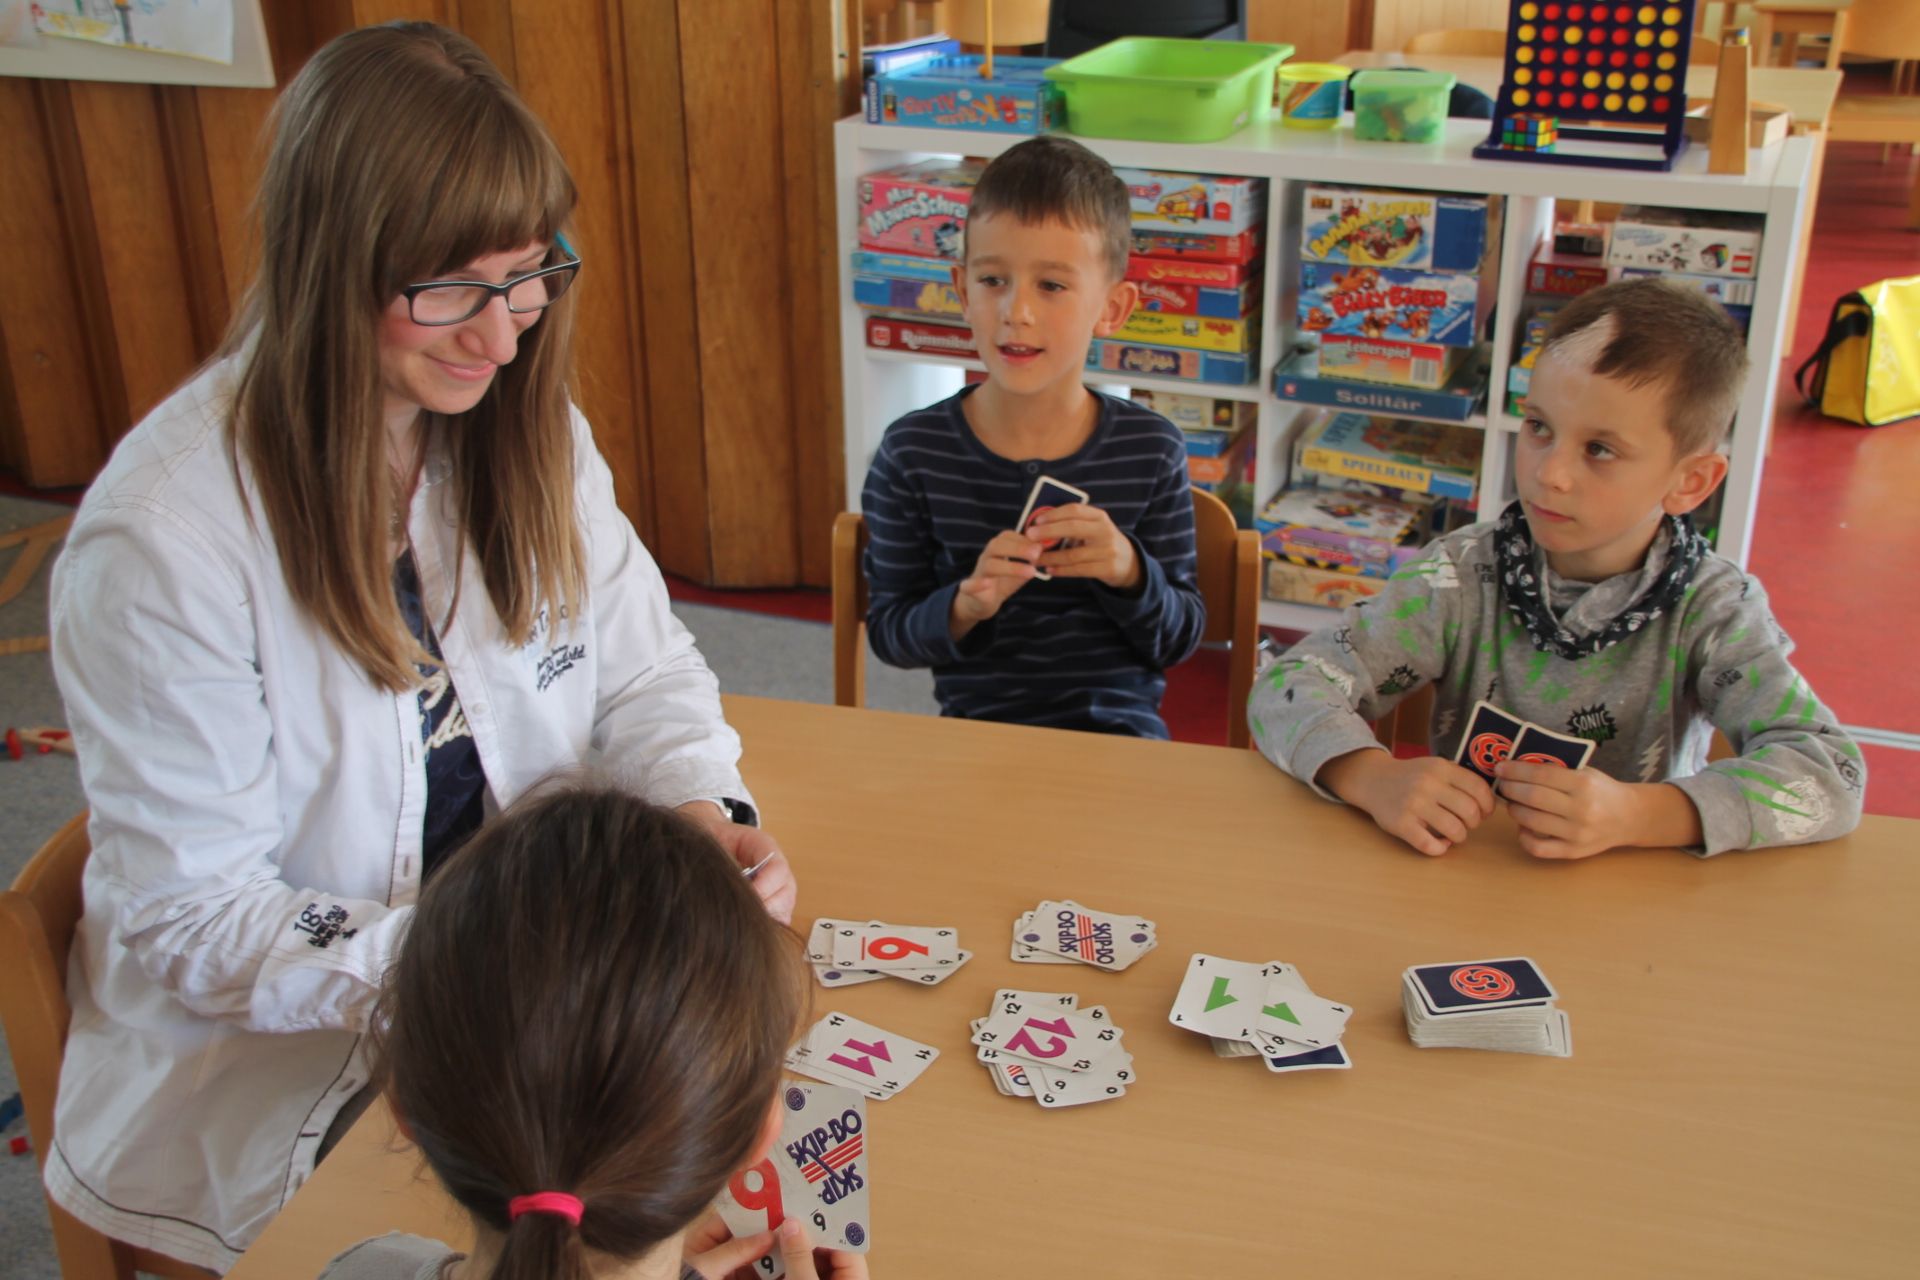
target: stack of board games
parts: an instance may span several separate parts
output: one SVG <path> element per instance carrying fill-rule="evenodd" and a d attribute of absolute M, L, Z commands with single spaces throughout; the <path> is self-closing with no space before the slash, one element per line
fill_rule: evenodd
<path fill-rule="evenodd" d="M 1431 399 L 1466 399 L 1465 409 L 1403 410 L 1437 418 L 1465 418 L 1478 394 L 1479 344 L 1494 298 L 1500 205 L 1491 197 L 1316 186 L 1303 192 L 1296 326 L 1314 344 L 1276 373 L 1276 390 L 1282 397 L 1336 403 L 1315 387 L 1301 395 L 1299 383 L 1362 383 L 1383 385 Z"/>
<path fill-rule="evenodd" d="M 1163 415 L 1181 429 L 1187 452 L 1190 484 L 1213 494 L 1233 508 L 1247 503 L 1251 496 L 1242 494 L 1252 467 L 1258 411 L 1256 403 L 1197 395 L 1140 389 L 1133 391 L 1132 400 Z"/>
<path fill-rule="evenodd" d="M 1261 291 L 1258 266 L 1266 207 L 1265 180 L 1117 168 L 1131 201 L 1133 248 L 1127 275 L 1139 291 L 1139 301 L 1126 323 L 1116 333 L 1092 341 L 1086 360 L 1090 371 L 1242 386 L 1257 374 Z M 851 261 L 853 301 L 867 310 L 866 343 L 875 348 L 968 357 L 978 353 L 951 272 L 963 262 L 965 213 L 984 161 L 927 160 L 862 176 L 857 193 L 860 244 Z"/>
<path fill-rule="evenodd" d="M 1701 293 L 1720 304 L 1744 334 L 1749 329 L 1755 292 L 1763 221 L 1762 215 L 1720 211 L 1690 211 L 1627 205 L 1614 224 L 1606 259 L 1618 278 L 1627 279 L 1658 275 L 1672 283 Z"/>
<path fill-rule="evenodd" d="M 1418 554 L 1432 515 L 1425 505 L 1340 490 L 1306 487 L 1284 489 L 1265 505 L 1254 519 L 1264 557 L 1298 566 L 1374 578 L 1387 578 Z"/>
<path fill-rule="evenodd" d="M 993 59 L 993 79 L 983 78 L 983 55 L 972 53 L 947 53 L 879 72 L 865 81 L 864 112 L 868 123 L 975 132 L 1045 133 L 1066 122 L 1061 90 L 1043 74 L 1060 60 L 1040 57 L 998 56 Z"/>

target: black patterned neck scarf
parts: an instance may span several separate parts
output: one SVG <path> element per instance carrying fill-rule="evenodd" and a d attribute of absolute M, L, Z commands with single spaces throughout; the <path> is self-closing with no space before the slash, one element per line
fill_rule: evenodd
<path fill-rule="evenodd" d="M 1519 502 L 1512 503 L 1502 514 L 1496 526 L 1495 539 L 1501 578 L 1501 592 L 1510 615 L 1528 631 L 1535 648 L 1572 661 L 1588 657 L 1636 633 L 1680 601 L 1708 547 L 1687 516 L 1667 516 L 1665 524 L 1669 537 L 1666 563 L 1657 580 L 1602 629 L 1578 639 L 1555 618 L 1546 601 L 1534 557 L 1535 543 Z"/>

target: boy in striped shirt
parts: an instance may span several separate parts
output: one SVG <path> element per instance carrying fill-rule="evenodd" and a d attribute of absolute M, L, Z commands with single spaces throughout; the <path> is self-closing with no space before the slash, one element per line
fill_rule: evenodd
<path fill-rule="evenodd" d="M 1166 738 L 1159 710 L 1166 668 L 1190 655 L 1204 630 L 1184 443 L 1178 428 L 1148 409 L 1088 390 L 1081 379 L 1090 342 L 1124 324 L 1138 293 L 1124 278 L 1131 237 L 1129 193 L 1107 163 L 1070 139 L 1042 135 L 1012 147 L 986 167 L 969 202 L 965 261 L 953 276 L 988 375 L 986 380 L 890 425 L 870 466 L 861 502 L 868 527 L 869 636 L 876 656 L 895 667 L 931 667 L 944 715 Z M 1044 474 L 1085 491 L 1091 500 L 1043 512 L 1024 534 L 1014 528 L 1035 481 Z"/>

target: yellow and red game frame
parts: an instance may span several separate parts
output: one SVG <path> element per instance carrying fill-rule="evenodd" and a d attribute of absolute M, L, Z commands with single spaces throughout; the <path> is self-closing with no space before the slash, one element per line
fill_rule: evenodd
<path fill-rule="evenodd" d="M 1510 9 L 1503 73 L 1490 137 L 1472 153 L 1480 158 L 1666 171 L 1688 143 L 1682 125 L 1687 105 L 1685 88 L 1696 0 L 1514 0 Z M 1521 113 L 1547 113 L 1559 118 L 1556 143 L 1552 151 L 1502 146 L 1504 121 Z M 1657 154 L 1638 155 L 1563 148 L 1569 142 L 1607 142 L 1659 150 Z M 1581 121 L 1581 127 L 1566 127 L 1567 120 Z"/>

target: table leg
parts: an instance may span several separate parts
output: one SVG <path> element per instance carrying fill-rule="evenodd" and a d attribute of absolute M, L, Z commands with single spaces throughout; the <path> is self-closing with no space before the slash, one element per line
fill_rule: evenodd
<path fill-rule="evenodd" d="M 1839 70 L 1841 66 L 1841 53 L 1844 46 L 1849 14 L 1844 8 L 1834 11 L 1825 66 L 1830 70 Z"/>
<path fill-rule="evenodd" d="M 1796 257 L 1791 284 L 1787 294 L 1787 310 L 1782 335 L 1781 358 L 1792 358 L 1806 269 L 1818 206 L 1823 175 L 1827 133 L 1816 126 L 1807 126 L 1807 133 L 1813 146 L 1808 179 L 1808 204 L 1796 250 Z"/>
<path fill-rule="evenodd" d="M 1783 33 L 1782 46 L 1782 59 L 1780 65 L 1787 68 L 1794 68 L 1797 64 L 1799 36 L 1799 31 L 1790 27 Z"/>
<path fill-rule="evenodd" d="M 1773 63 L 1772 41 L 1773 37 L 1773 18 L 1769 12 L 1756 12 L 1751 44 L 1754 51 L 1754 66 L 1767 66 Z"/>

